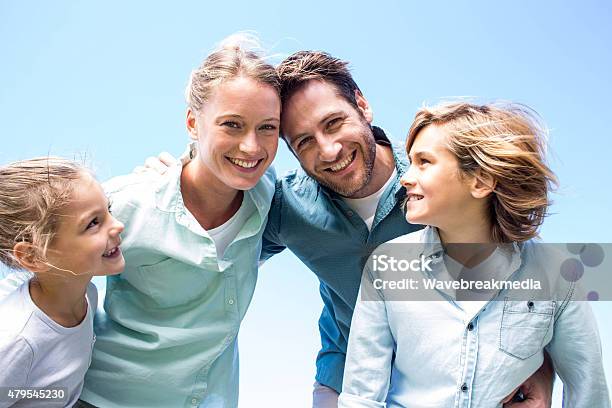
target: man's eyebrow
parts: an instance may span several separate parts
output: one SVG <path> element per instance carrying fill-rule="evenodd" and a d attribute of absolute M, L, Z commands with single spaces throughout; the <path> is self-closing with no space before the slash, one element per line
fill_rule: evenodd
<path fill-rule="evenodd" d="M 326 122 L 332 117 L 340 114 L 344 114 L 344 112 L 342 111 L 333 111 L 324 116 L 319 123 L 320 124 L 322 124 Z"/>

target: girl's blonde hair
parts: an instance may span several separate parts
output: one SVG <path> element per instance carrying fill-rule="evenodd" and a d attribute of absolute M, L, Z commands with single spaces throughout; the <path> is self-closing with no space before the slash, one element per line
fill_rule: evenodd
<path fill-rule="evenodd" d="M 185 92 L 186 102 L 193 111 L 199 112 L 209 98 L 213 89 L 224 81 L 243 76 L 273 87 L 280 97 L 280 81 L 274 66 L 265 61 L 257 37 L 252 34 L 241 32 L 232 35 L 223 40 L 217 49 L 210 54 L 203 62 L 201 66 L 192 72 Z"/>
<path fill-rule="evenodd" d="M 53 239 L 59 224 L 60 210 L 69 203 L 72 195 L 74 183 L 84 175 L 89 173 L 86 168 L 72 161 L 57 157 L 43 157 L 14 162 L 0 168 L 0 261 L 11 268 L 22 269 L 13 252 L 13 247 L 20 242 L 30 243 L 34 247 L 34 259 L 45 263 L 47 250 Z"/>
<path fill-rule="evenodd" d="M 446 102 L 433 107 L 423 107 L 417 113 L 408 135 L 406 148 L 408 152 L 419 132 L 429 125 L 442 126 L 448 133 L 447 147 L 458 160 L 460 172 L 464 175 L 479 178 L 482 172 L 491 176 L 495 182 L 493 193 L 489 201 L 488 215 L 493 226 L 492 235 L 493 242 L 522 242 L 537 236 L 537 232 L 545 217 L 550 204 L 549 191 L 558 184 L 554 174 L 545 162 L 547 132 L 536 112 L 524 105 L 508 103 L 498 103 L 479 105 L 462 102 Z"/>

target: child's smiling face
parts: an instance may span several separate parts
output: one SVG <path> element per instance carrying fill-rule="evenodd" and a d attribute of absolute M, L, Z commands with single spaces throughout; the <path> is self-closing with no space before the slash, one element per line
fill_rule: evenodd
<path fill-rule="evenodd" d="M 47 261 L 50 267 L 49 273 L 65 275 L 77 275 L 100 276 L 121 273 L 125 265 L 125 261 L 119 247 L 121 241 L 120 234 L 124 228 L 123 224 L 114 218 L 109 211 L 109 203 L 99 183 L 88 174 L 84 174 L 75 184 L 71 200 L 60 213 L 58 226 L 55 236 L 50 245 L 47 252 Z"/>
<path fill-rule="evenodd" d="M 400 181 L 407 191 L 405 206 L 406 212 L 406 219 L 411 223 L 430 225 L 442 228 L 455 224 L 465 216 L 467 209 L 474 205 L 475 200 L 471 191 L 472 178 L 462 175 L 460 171 L 457 158 L 451 153 L 447 146 L 447 134 L 444 127 L 429 125 L 419 132 L 410 148 L 408 155 L 411 163 L 409 168 Z"/>

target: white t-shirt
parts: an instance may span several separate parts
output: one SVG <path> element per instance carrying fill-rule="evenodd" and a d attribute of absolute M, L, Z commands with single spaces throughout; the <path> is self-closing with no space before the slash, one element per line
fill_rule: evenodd
<path fill-rule="evenodd" d="M 364 221 L 370 231 L 371 229 L 379 201 L 386 189 L 396 178 L 397 171 L 395 168 L 392 174 L 384 185 L 376 192 L 366 197 L 354 199 L 343 197 L 342 198 L 350 208 L 351 207 Z"/>
<path fill-rule="evenodd" d="M 207 231 L 213 240 L 214 241 L 218 258 L 222 258 L 227 247 L 236 237 L 246 222 L 255 211 L 256 209 L 254 204 L 250 198 L 245 194 L 241 205 L 238 211 L 227 221 L 223 224 L 213 229 Z"/>
<path fill-rule="evenodd" d="M 68 328 L 60 325 L 54 321 L 35 305 L 31 298 L 29 290 L 29 282 L 24 282 L 0 300 L 0 387 L 29 388 L 33 387 L 50 388 L 63 388 L 65 393 L 64 401 L 40 399 L 9 400 L 5 395 L 0 396 L 0 407 L 72 407 L 79 398 L 83 385 L 84 376 L 90 364 L 92 351 L 95 340 L 93 329 L 93 317 L 97 304 L 97 290 L 93 284 L 89 283 L 86 296 L 88 304 L 86 316 L 78 326 Z M 14 280 L 8 279 L 0 282 L 0 288 L 16 284 Z M 0 293 L 7 293 L 4 289 Z"/>

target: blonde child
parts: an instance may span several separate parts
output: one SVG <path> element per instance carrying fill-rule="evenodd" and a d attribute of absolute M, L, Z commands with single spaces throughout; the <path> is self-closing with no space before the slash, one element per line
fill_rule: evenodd
<path fill-rule="evenodd" d="M 589 306 L 579 294 L 575 282 L 566 281 L 556 272 L 542 280 L 550 290 L 549 297 L 530 298 L 539 291 L 518 292 L 513 290 L 462 292 L 436 289 L 426 302 L 421 289 L 403 295 L 387 290 L 371 290 L 382 284 L 377 279 L 392 276 L 366 269 L 352 322 L 340 407 L 500 407 L 520 384 L 541 366 L 546 352 L 564 382 L 564 407 L 610 407 L 610 402 L 602 362 L 601 347 L 596 323 Z M 392 251 L 395 244 L 405 254 L 415 250 L 421 260 L 431 271 L 414 271 L 427 279 L 458 280 L 468 277 L 504 281 L 517 281 L 555 270 L 554 251 L 532 243 L 547 212 L 549 187 L 557 181 L 544 161 L 544 132 L 536 116 L 527 107 L 516 105 L 476 105 L 459 102 L 420 109 L 408 135 L 406 148 L 411 164 L 401 181 L 406 190 L 406 217 L 409 222 L 427 225 L 426 229 L 391 240 L 382 251 Z"/>
<path fill-rule="evenodd" d="M 0 407 L 71 407 L 80 395 L 86 371 L 89 366 L 94 342 L 93 319 L 97 303 L 97 291 L 91 280 L 93 276 L 118 274 L 124 269 L 124 260 L 119 245 L 123 225 L 111 215 L 109 203 L 101 187 L 87 170 L 74 162 L 54 157 L 45 157 L 15 162 L 0 168 L 0 261 L 12 269 L 25 271 L 30 278 L 21 280 L 10 277 L 1 282 L 0 319 Z"/>

